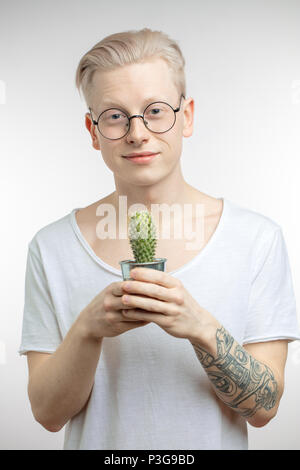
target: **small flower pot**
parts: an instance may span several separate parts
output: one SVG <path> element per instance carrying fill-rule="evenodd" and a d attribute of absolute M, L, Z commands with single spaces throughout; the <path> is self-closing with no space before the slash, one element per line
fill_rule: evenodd
<path fill-rule="evenodd" d="M 123 280 L 133 280 L 130 276 L 130 272 L 133 268 L 138 267 L 145 267 L 162 271 L 165 271 L 165 266 L 167 259 L 165 258 L 155 258 L 154 261 L 150 262 L 138 263 L 133 260 L 125 260 L 118 262 L 121 266 L 123 278 Z"/>

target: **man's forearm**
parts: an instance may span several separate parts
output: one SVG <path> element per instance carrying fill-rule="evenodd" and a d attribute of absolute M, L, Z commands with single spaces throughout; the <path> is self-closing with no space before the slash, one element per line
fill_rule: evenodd
<path fill-rule="evenodd" d="M 208 376 L 218 397 L 228 406 L 247 419 L 249 423 L 255 426 L 261 426 L 267 423 L 276 413 L 282 392 L 282 385 L 280 380 L 278 380 L 277 373 L 265 364 L 255 359 L 247 350 L 237 343 L 231 335 L 222 325 L 218 324 L 219 325 L 213 328 L 208 339 L 204 342 L 191 341 L 197 356 Z"/>
<path fill-rule="evenodd" d="M 50 431 L 58 431 L 65 423 L 82 409 L 89 397 L 93 384 L 96 369 L 100 355 L 102 340 L 97 341 L 86 337 L 82 334 L 79 319 L 71 327 L 64 340 L 55 352 L 33 371 L 28 384 L 28 392 L 33 413 L 37 421 Z"/>

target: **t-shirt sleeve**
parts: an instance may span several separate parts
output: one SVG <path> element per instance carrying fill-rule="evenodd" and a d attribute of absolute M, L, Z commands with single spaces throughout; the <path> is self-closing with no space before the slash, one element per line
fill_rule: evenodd
<path fill-rule="evenodd" d="M 244 335 L 243 344 L 280 339 L 295 340 L 300 339 L 300 334 L 297 316 L 296 303 L 288 254 L 281 227 L 277 227 L 269 242 L 265 243 L 265 247 L 257 257 L 250 292 L 248 304 L 247 320 Z"/>
<path fill-rule="evenodd" d="M 25 295 L 21 343 L 18 353 L 21 355 L 26 354 L 29 350 L 52 353 L 56 350 L 62 340 L 54 308 L 44 269 L 39 253 L 32 248 L 29 243 L 27 258 L 25 280 Z"/>

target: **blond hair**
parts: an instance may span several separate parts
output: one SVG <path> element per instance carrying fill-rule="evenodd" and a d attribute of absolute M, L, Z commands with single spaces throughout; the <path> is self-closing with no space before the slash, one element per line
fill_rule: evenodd
<path fill-rule="evenodd" d="M 148 28 L 138 30 L 130 30 L 109 35 L 96 44 L 86 53 L 82 57 L 77 67 L 75 81 L 78 91 L 82 90 L 86 102 L 88 106 L 92 106 L 91 100 L 92 90 L 92 81 L 95 71 L 110 71 L 129 64 L 141 63 L 158 58 L 165 60 L 171 72 L 175 86 L 180 94 L 186 95 L 186 85 L 184 68 L 185 64 L 185 59 L 177 42 L 161 31 L 154 31 Z"/>

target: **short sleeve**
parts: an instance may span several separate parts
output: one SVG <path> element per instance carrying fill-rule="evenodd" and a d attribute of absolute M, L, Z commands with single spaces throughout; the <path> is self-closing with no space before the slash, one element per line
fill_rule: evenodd
<path fill-rule="evenodd" d="M 272 235 L 271 241 L 265 243 L 265 247 L 257 258 L 255 265 L 256 267 L 250 290 L 246 326 L 244 334 L 243 344 L 254 342 L 268 341 L 279 339 L 295 340 L 300 339 L 300 334 L 297 316 L 296 303 L 289 260 L 286 245 L 283 236 L 281 226 Z"/>
<path fill-rule="evenodd" d="M 20 347 L 18 351 L 19 355 L 26 354 L 29 350 L 51 353 L 55 351 L 61 342 L 62 339 L 54 309 L 45 274 L 44 268 L 38 253 L 34 252 L 29 243 L 27 258 L 25 280 L 25 295 L 21 343 Z"/>

